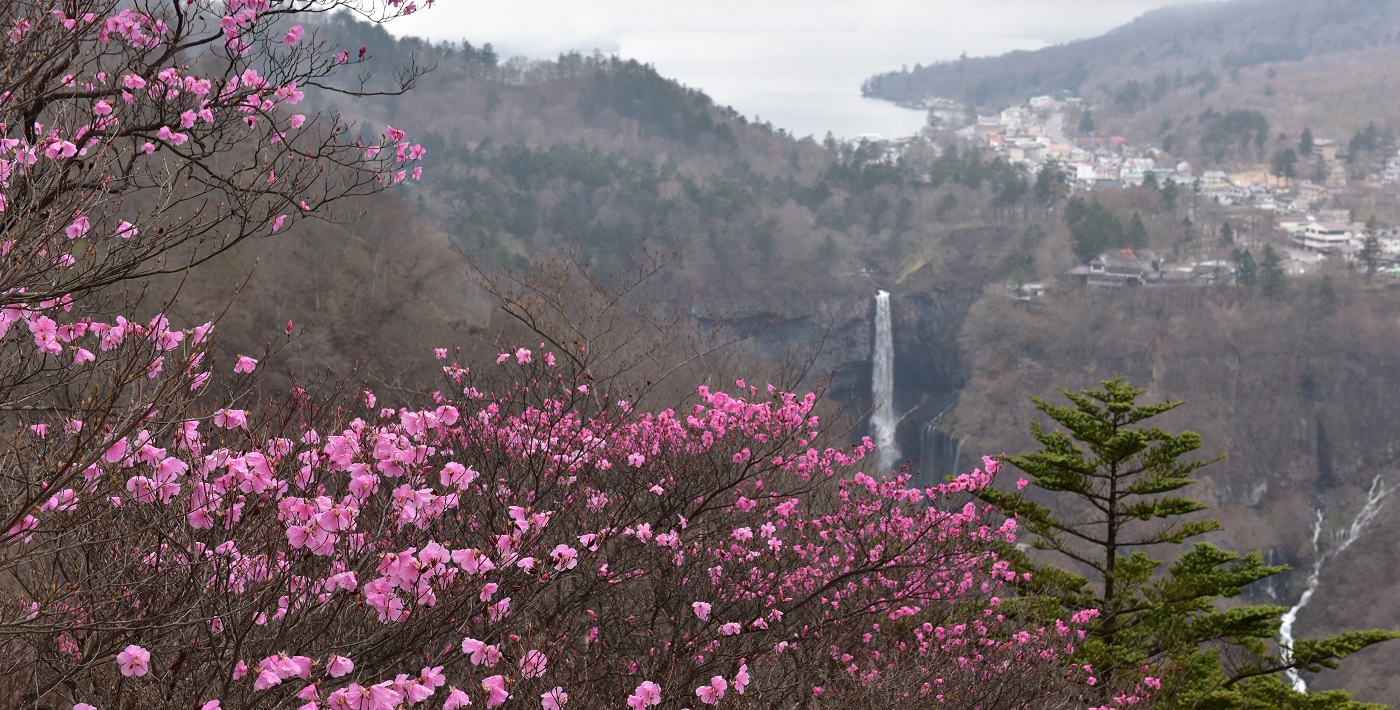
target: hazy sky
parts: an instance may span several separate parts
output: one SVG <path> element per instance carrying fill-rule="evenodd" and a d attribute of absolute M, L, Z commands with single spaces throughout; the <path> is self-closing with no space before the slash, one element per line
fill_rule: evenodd
<path fill-rule="evenodd" d="M 567 50 L 615 52 L 625 47 L 629 35 L 679 32 L 886 35 L 914 35 L 967 38 L 967 49 L 975 55 L 983 37 L 1023 41 L 1030 44 L 1051 43 L 1096 35 L 1173 0 L 820 0 L 693 0 L 689 2 L 636 0 L 440 0 L 435 7 L 390 25 L 392 32 L 441 39 L 470 39 L 475 43 L 492 42 L 509 53 L 543 57 Z M 931 61 L 939 57 L 909 57 L 908 63 Z"/>

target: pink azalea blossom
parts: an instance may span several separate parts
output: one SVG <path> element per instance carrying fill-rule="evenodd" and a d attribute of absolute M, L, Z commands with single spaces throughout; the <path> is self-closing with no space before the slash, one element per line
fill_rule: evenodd
<path fill-rule="evenodd" d="M 220 427 L 229 429 L 240 428 L 247 428 L 247 412 L 242 410 L 221 409 L 215 412 L 214 421 L 215 425 Z"/>
<path fill-rule="evenodd" d="M 521 675 L 527 679 L 531 679 L 543 676 L 546 672 L 548 663 L 547 658 L 544 653 L 535 649 L 529 649 L 520 660 L 518 664 L 521 670 Z"/>
<path fill-rule="evenodd" d="M 544 710 L 560 710 L 568 701 L 569 695 L 563 691 L 562 687 L 557 686 L 549 691 L 541 695 L 541 702 Z"/>
<path fill-rule="evenodd" d="M 65 229 L 65 233 L 70 240 L 78 239 L 86 235 L 91 227 L 89 220 L 84 216 L 80 214 Z"/>
<path fill-rule="evenodd" d="M 558 544 L 550 554 L 550 558 L 554 565 L 555 570 L 562 571 L 573 569 L 577 566 L 577 561 L 578 553 L 576 549 L 564 544 Z"/>
<path fill-rule="evenodd" d="M 139 645 L 128 645 L 122 652 L 118 653 L 116 658 L 121 674 L 128 677 L 142 677 L 148 673 L 150 666 L 150 653 Z"/>
<path fill-rule="evenodd" d="M 465 707 L 470 706 L 472 702 L 469 695 L 456 687 L 452 687 L 443 706 L 443 710 L 458 710 Z"/>
<path fill-rule="evenodd" d="M 338 678 L 343 676 L 353 671 L 354 667 L 354 663 L 349 658 L 338 655 L 332 655 L 328 660 L 326 664 L 326 673 L 329 677 Z"/>
<path fill-rule="evenodd" d="M 446 684 L 446 678 L 443 672 L 443 666 L 438 666 L 434 667 L 424 667 L 420 672 L 418 683 L 423 686 L 431 689 L 435 689 L 441 687 Z"/>
<path fill-rule="evenodd" d="M 284 657 L 279 660 L 279 668 L 284 679 L 295 676 L 305 680 L 309 680 L 313 664 L 313 660 L 309 657 L 297 655 L 299 656 Z"/>
<path fill-rule="evenodd" d="M 481 666 L 485 661 L 485 654 L 486 644 L 482 641 L 471 638 L 464 638 L 461 644 L 461 649 L 463 653 L 469 655 L 471 661 L 474 665 Z"/>
<path fill-rule="evenodd" d="M 727 681 L 721 676 L 713 676 L 708 685 L 698 687 L 695 692 L 701 701 L 707 704 L 717 704 L 724 695 L 728 685 Z"/>
<path fill-rule="evenodd" d="M 505 701 L 511 697 L 509 693 L 505 688 L 505 678 L 501 675 L 495 675 L 481 680 L 481 685 L 489 694 L 486 704 L 487 708 L 496 707 L 502 705 Z"/>
<path fill-rule="evenodd" d="M 252 373 L 258 364 L 258 360 L 247 356 L 239 355 L 237 362 L 233 369 L 234 373 Z"/>
<path fill-rule="evenodd" d="M 660 704 L 662 699 L 660 686 L 652 681 L 645 681 L 638 685 L 632 694 L 627 697 L 627 705 L 634 710 L 643 710 L 647 707 Z"/>
<path fill-rule="evenodd" d="M 255 680 L 254 687 L 254 691 L 262 691 L 280 684 L 283 679 L 276 669 L 264 667 L 260 672 L 258 676 Z"/>

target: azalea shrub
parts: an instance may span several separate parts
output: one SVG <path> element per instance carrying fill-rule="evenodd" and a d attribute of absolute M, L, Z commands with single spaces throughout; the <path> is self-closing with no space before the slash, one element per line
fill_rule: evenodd
<path fill-rule="evenodd" d="M 994 523 L 970 495 L 993 480 L 996 462 L 937 487 L 909 488 L 906 476 L 872 477 L 856 469 L 871 446 L 829 447 L 807 397 L 737 384 L 735 395 L 699 388 L 694 403 L 677 411 L 638 412 L 556 365 L 550 353 L 518 349 L 483 373 L 445 359 L 446 387 L 416 407 L 384 408 L 370 392 L 318 402 L 302 390 L 257 412 L 228 409 L 101 440 L 102 455 L 7 536 L 14 563 L 4 571 L 27 593 L 6 609 L 7 672 L 29 676 L 35 693 L 103 706 L 391 708 L 430 701 L 451 708 L 473 703 L 651 707 L 730 703 L 791 705 L 815 698 L 908 698 L 911 705 L 1002 698 L 1014 706 L 1090 677 L 1067 662 L 1090 615 L 1045 625 L 1031 623 L 998 596 L 1015 575 L 993 549 L 1015 539 L 1015 521 Z M 46 447 L 76 446 L 82 431 L 47 433 Z"/>
<path fill-rule="evenodd" d="M 418 178 L 424 151 L 393 126 L 365 135 L 336 116 L 304 110 L 307 87 L 336 91 L 336 74 L 363 69 L 369 51 L 332 48 L 295 22 L 306 13 L 331 11 L 348 3 L 248 0 L 175 2 L 111 0 L 74 0 L 60 3 L 0 3 L 0 305 L 0 409 L 5 419 L 6 466 L 0 476 L 0 529 L 27 528 L 55 490 L 68 490 L 97 459 L 106 440 L 131 434 L 150 421 L 171 422 L 200 394 L 211 375 L 206 338 L 214 323 L 171 328 L 169 303 L 153 304 L 142 279 L 188 271 L 246 239 L 283 233 L 303 219 L 333 216 L 336 204 Z M 255 358 L 244 355 L 222 394 L 233 399 L 246 395 Z M 381 21 L 412 9 L 393 4 L 363 10 Z M 397 87 L 409 87 L 420 72 L 408 66 Z M 48 426 L 67 435 L 60 441 L 48 437 Z"/>
<path fill-rule="evenodd" d="M 150 275 L 183 271 L 250 237 L 273 235 L 309 218 L 327 216 L 338 202 L 419 178 L 425 150 L 392 125 L 364 133 L 339 117 L 307 108 L 306 91 L 357 93 L 361 83 L 337 82 L 338 73 L 365 70 L 369 50 L 331 47 L 296 22 L 307 14 L 359 6 L 355 2 L 288 0 L 70 0 L 58 3 L 10 2 L 0 4 L 0 219 L 6 268 L 0 274 L 4 302 L 31 305 L 55 299 L 73 299 Z M 402 11 L 394 4 L 360 8 L 372 18 L 387 19 Z M 409 88 L 422 71 L 406 66 L 389 91 Z"/>

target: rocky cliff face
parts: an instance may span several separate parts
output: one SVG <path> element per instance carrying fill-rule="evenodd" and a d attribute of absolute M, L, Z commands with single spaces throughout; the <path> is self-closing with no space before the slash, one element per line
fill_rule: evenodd
<path fill-rule="evenodd" d="M 894 322 L 896 379 L 898 394 L 896 398 L 897 411 L 904 415 L 899 431 L 901 448 L 917 472 L 916 481 L 932 482 L 957 471 L 961 437 L 945 426 L 947 415 L 959 392 L 967 383 L 967 362 L 957 339 L 970 309 L 981 295 L 980 291 L 963 290 L 959 291 L 894 291 Z"/>
<path fill-rule="evenodd" d="M 970 310 L 983 294 L 976 290 L 918 290 L 893 286 L 890 290 L 894 341 L 895 393 L 894 410 L 901 416 L 896 436 L 903 455 L 923 479 L 939 478 L 954 471 L 959 437 L 946 424 L 950 410 L 967 381 L 967 367 L 958 337 Z M 790 307 L 779 313 L 745 313 L 733 321 L 761 326 L 753 345 L 769 359 L 782 359 L 791 348 L 805 354 L 821 344 L 804 385 L 815 386 L 827 378 L 826 398 L 854 419 L 872 410 L 872 353 L 875 346 L 875 287 L 872 282 L 828 298 Z M 862 423 L 855 431 L 865 434 L 869 426 Z"/>
<path fill-rule="evenodd" d="M 937 425 L 966 382 L 966 368 L 957 338 L 971 307 L 982 294 L 974 291 L 917 291 L 895 287 L 891 289 L 896 393 L 892 405 L 900 417 L 896 435 L 900 449 L 921 480 L 954 472 L 957 438 Z M 817 315 L 804 321 L 811 337 L 825 336 L 825 344 L 813 372 L 831 376 L 828 399 L 846 406 L 848 413 L 866 413 L 873 407 L 871 358 L 874 346 L 874 288 L 855 295 L 853 303 L 823 308 L 821 316 L 832 317 L 830 331 L 816 332 Z M 781 329 L 763 336 L 766 341 L 781 342 L 803 337 L 802 331 Z"/>

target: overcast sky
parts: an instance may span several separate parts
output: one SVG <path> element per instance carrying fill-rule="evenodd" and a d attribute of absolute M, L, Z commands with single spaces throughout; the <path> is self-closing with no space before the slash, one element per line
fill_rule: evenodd
<path fill-rule="evenodd" d="M 896 35 L 968 37 L 968 50 L 974 55 L 982 37 L 1050 44 L 1096 35 L 1174 0 L 828 0 L 701 0 L 689 2 L 642 0 L 441 0 L 434 7 L 390 25 L 392 32 L 439 39 L 468 39 L 477 44 L 490 41 L 508 53 L 545 57 L 569 50 L 616 52 L 625 46 L 629 35 L 677 32 Z M 909 57 L 908 64 L 938 59 Z"/>

